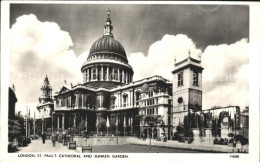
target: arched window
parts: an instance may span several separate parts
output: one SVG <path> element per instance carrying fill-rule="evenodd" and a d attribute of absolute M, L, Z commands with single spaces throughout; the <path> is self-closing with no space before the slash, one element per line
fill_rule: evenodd
<path fill-rule="evenodd" d="M 117 97 L 113 96 L 111 98 L 111 107 L 112 109 L 115 108 L 115 104 L 116 98 Z"/>

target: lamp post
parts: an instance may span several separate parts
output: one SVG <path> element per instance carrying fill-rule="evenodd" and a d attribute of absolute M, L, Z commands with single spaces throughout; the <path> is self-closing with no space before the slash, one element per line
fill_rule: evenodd
<path fill-rule="evenodd" d="M 53 127 L 54 120 L 54 116 L 55 112 L 52 112 L 52 135 L 54 131 L 54 125 Z"/>
<path fill-rule="evenodd" d="M 241 122 L 241 126 L 243 137 L 244 135 L 244 128 L 242 123 Z"/>
<path fill-rule="evenodd" d="M 34 118 L 33 122 L 34 128 L 34 141 L 36 139 L 35 128 L 36 127 L 35 124 L 35 119 L 36 121 L 35 116 L 35 109 L 34 112 Z"/>
<path fill-rule="evenodd" d="M 44 117 L 42 112 L 42 133 L 43 135 L 44 127 Z"/>
<path fill-rule="evenodd" d="M 125 119 L 126 121 L 125 116 L 124 114 L 124 137 L 125 135 L 125 131 L 126 123 Z"/>

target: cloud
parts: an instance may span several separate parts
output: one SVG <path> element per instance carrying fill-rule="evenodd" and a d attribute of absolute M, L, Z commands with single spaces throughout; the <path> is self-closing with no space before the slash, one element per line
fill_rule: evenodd
<path fill-rule="evenodd" d="M 209 108 L 213 106 L 220 106 L 237 105 L 243 108 L 248 105 L 248 64 L 249 50 L 247 39 L 243 39 L 230 45 L 225 44 L 219 45 L 211 45 L 207 47 L 203 53 L 200 49 L 196 48 L 196 44 L 187 36 L 182 34 L 176 35 L 166 35 L 160 40 L 152 44 L 149 49 L 146 57 L 144 53 L 139 52 L 130 54 L 129 59 L 129 63 L 133 68 L 135 73 L 134 76 L 134 80 L 141 79 L 155 75 L 160 75 L 172 81 L 172 75 L 171 70 L 173 70 L 174 59 L 176 56 L 176 63 L 188 57 L 188 51 L 190 50 L 192 59 L 193 58 L 199 59 L 200 55 L 202 58 L 202 66 L 204 67 L 203 74 L 203 108 Z"/>
<path fill-rule="evenodd" d="M 136 80 L 141 79 L 145 77 L 149 77 L 153 75 L 161 75 L 170 80 L 172 80 L 172 76 L 171 71 L 173 70 L 174 60 L 175 56 L 176 58 L 177 63 L 178 62 L 188 57 L 188 53 L 190 49 L 191 55 L 191 57 L 199 59 L 198 58 L 201 53 L 201 50 L 196 48 L 196 47 L 193 41 L 185 35 L 181 34 L 179 34 L 175 36 L 173 35 L 166 35 L 160 40 L 156 42 L 151 45 L 148 51 L 148 55 L 146 56 L 142 53 L 131 53 L 128 59 L 130 64 L 133 68 L 135 73 L 134 74 L 134 78 L 132 79 Z"/>
<path fill-rule="evenodd" d="M 210 46 L 207 47 L 202 55 L 202 64 L 205 69 L 203 71 L 203 82 L 204 94 L 203 103 L 206 105 L 212 106 L 216 105 L 221 106 L 234 105 L 238 105 L 242 108 L 248 106 L 249 98 L 248 90 L 249 88 L 249 84 L 248 80 L 249 76 L 249 45 L 247 39 L 243 39 L 241 40 L 229 45 L 226 44 Z"/>
<path fill-rule="evenodd" d="M 73 83 L 82 82 L 82 78 L 80 68 L 83 61 L 87 59 L 88 51 L 77 57 L 73 50 L 69 49 L 73 46 L 73 43 L 69 33 L 61 29 L 57 23 L 53 22 L 40 22 L 35 15 L 31 14 L 29 15 L 24 15 L 17 18 L 16 23 L 12 26 L 10 31 L 11 37 L 10 60 L 10 83 L 15 85 L 18 102 L 26 103 L 31 102 L 37 102 L 38 97 L 41 95 L 40 87 L 42 86 L 45 75 L 48 74 L 49 81 L 54 90 L 53 93 L 60 88 L 64 80 L 66 80 Z"/>

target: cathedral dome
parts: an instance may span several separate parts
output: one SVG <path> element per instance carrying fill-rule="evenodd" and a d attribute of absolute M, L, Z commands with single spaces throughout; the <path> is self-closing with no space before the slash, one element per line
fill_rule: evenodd
<path fill-rule="evenodd" d="M 134 73 L 132 67 L 128 63 L 127 56 L 124 48 L 121 43 L 116 40 L 113 35 L 112 31 L 113 29 L 112 22 L 110 19 L 110 12 L 108 9 L 108 16 L 104 26 L 104 32 L 103 36 L 94 42 L 90 49 L 89 55 L 86 61 L 82 64 L 81 70 L 83 74 L 83 83 L 90 86 L 94 87 L 98 87 L 109 88 L 124 84 L 128 84 L 128 83 L 132 82 L 133 74 Z"/>
<path fill-rule="evenodd" d="M 111 36 L 109 35 L 105 35 L 99 39 L 93 43 L 93 44 L 90 49 L 90 53 L 88 57 L 89 58 L 94 55 L 100 53 L 109 53 L 113 54 L 118 57 L 118 56 L 123 58 L 121 59 L 127 60 L 126 53 L 124 48 L 120 42 L 119 42 Z"/>

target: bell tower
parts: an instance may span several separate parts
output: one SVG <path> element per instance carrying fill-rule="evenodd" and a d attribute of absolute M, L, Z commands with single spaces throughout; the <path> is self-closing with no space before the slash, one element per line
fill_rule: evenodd
<path fill-rule="evenodd" d="M 52 89 L 49 82 L 47 75 L 46 76 L 44 80 L 43 86 L 41 88 L 42 94 L 39 98 L 39 103 L 42 104 L 43 104 L 47 102 L 52 101 Z"/>
<path fill-rule="evenodd" d="M 202 108 L 202 74 L 203 68 L 201 65 L 201 60 L 196 60 L 198 59 L 191 58 L 190 51 L 188 51 L 188 58 L 185 59 L 177 63 L 176 62 L 176 58 L 174 64 L 174 68 L 172 72 L 173 76 L 173 113 L 182 112 L 186 112 L 190 109 L 195 110 L 193 111 L 201 110 Z"/>

